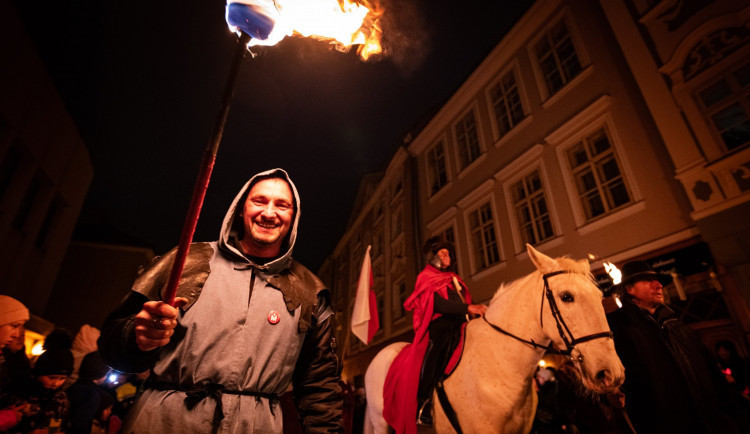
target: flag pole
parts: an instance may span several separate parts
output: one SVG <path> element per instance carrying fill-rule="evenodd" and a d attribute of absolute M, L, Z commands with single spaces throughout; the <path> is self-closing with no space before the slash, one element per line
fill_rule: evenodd
<path fill-rule="evenodd" d="M 352 334 L 351 327 L 347 327 L 347 333 L 344 341 L 344 345 L 342 349 L 342 353 L 341 357 L 342 365 L 343 367 L 344 362 L 345 362 L 349 347 L 351 334 Z M 350 313 L 347 319 L 347 324 L 350 324 L 352 315 Z"/>
<path fill-rule="evenodd" d="M 215 122 L 213 131 L 204 152 L 185 221 L 183 226 L 178 248 L 165 293 L 164 302 L 173 305 L 179 281 L 193 237 L 213 169 L 218 149 L 226 122 L 234 92 L 235 85 L 242 61 L 247 51 L 247 45 L 251 37 L 243 32 L 237 37 L 236 47 L 223 93 L 217 118 Z"/>

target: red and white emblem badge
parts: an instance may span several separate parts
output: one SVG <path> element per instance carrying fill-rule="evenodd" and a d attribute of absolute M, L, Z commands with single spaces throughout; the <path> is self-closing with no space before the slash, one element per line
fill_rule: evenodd
<path fill-rule="evenodd" d="M 276 324 L 280 321 L 280 317 L 277 311 L 270 311 L 268 315 L 268 322 L 271 324 Z"/>

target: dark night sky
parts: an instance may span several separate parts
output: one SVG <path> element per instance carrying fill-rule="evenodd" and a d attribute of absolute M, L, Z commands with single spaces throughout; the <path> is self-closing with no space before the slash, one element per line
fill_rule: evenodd
<path fill-rule="evenodd" d="M 216 240 L 223 215 L 239 187 L 254 173 L 274 167 L 285 167 L 300 190 L 302 218 L 294 257 L 316 271 L 344 231 L 361 175 L 383 170 L 404 137 L 426 113 L 449 98 L 527 8 L 532 1 L 499 1 L 459 2 L 416 0 L 389 0 L 383 20 L 383 44 L 387 55 L 363 63 L 352 53 L 345 54 L 329 49 L 325 43 L 290 37 L 273 47 L 255 49 L 257 56 L 244 60 L 206 199 L 194 239 L 200 241 Z M 177 244 L 203 152 L 213 128 L 236 39 L 224 23 L 224 1 L 158 2 L 99 1 L 35 2 L 15 0 L 16 5 L 91 154 L 96 173 L 75 236 L 90 240 L 113 241 L 100 230 L 105 227 L 151 245 L 159 255 Z"/>

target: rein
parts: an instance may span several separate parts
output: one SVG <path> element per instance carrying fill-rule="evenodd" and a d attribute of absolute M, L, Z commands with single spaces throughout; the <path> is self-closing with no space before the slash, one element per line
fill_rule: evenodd
<path fill-rule="evenodd" d="M 518 341 L 538 349 L 543 349 L 548 352 L 560 355 L 568 356 L 575 361 L 582 362 L 583 356 L 578 350 L 578 356 L 574 358 L 572 354 L 575 349 L 577 351 L 576 345 L 585 342 L 601 338 L 613 338 L 613 333 L 610 331 L 591 334 L 579 338 L 575 338 L 563 318 L 549 285 L 548 279 L 556 275 L 572 273 L 572 271 L 566 270 L 560 270 L 543 275 L 544 285 L 540 309 L 540 325 L 543 329 L 543 317 L 544 299 L 546 297 L 560 336 L 567 347 L 563 350 L 555 348 L 553 342 L 546 346 L 536 343 L 533 339 L 529 340 L 519 337 L 490 322 L 484 315 L 482 317 L 486 323 L 490 325 L 493 329 Z"/>

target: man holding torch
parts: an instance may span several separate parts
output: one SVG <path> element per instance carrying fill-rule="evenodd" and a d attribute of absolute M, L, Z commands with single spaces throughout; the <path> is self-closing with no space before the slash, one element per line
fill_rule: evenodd
<path fill-rule="evenodd" d="M 296 238 L 300 212 L 300 201 L 296 188 L 284 170 L 275 169 L 253 176 L 239 192 L 225 216 L 218 242 L 192 244 L 177 291 L 174 307 L 161 301 L 175 255 L 174 250 L 156 261 L 140 275 L 120 307 L 106 319 L 99 342 L 100 353 L 109 365 L 122 372 L 140 372 L 150 369 L 151 375 L 144 393 L 134 405 L 125 421 L 124 432 L 234 432 L 279 433 L 283 430 L 279 397 L 291 383 L 302 424 L 306 432 L 340 431 L 342 402 L 339 380 L 340 369 L 335 351 L 333 318 L 327 289 L 317 277 L 291 257 Z"/>

